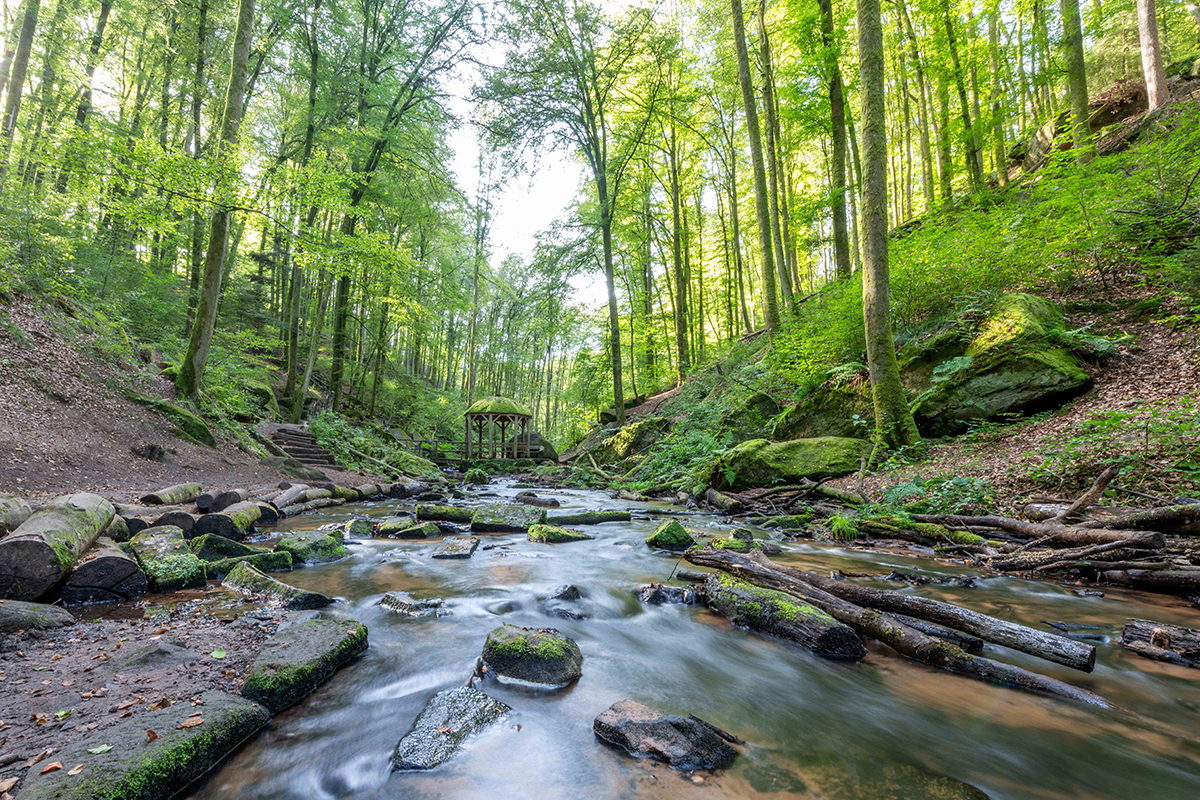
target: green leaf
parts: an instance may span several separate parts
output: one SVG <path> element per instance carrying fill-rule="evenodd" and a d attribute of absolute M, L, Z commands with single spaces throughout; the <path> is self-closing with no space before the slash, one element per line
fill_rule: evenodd
<path fill-rule="evenodd" d="M 217 649 L 212 651 L 210 655 L 215 659 L 224 659 L 226 656 L 226 651 L 223 649 Z"/>
<path fill-rule="evenodd" d="M 55 712 L 55 715 L 60 721 L 72 713 L 71 709 L 60 709 Z"/>
<path fill-rule="evenodd" d="M 87 752 L 94 754 L 101 754 L 109 752 L 113 749 L 111 745 L 107 744 L 103 744 L 92 748 L 88 748 Z"/>

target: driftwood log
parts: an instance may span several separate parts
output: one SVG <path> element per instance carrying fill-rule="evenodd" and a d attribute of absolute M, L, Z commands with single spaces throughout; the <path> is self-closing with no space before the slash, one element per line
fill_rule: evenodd
<path fill-rule="evenodd" d="M 197 499 L 203 490 L 202 486 L 198 483 L 187 483 L 170 486 L 145 495 L 140 498 L 140 502 L 145 505 L 175 505 L 189 503 Z"/>
<path fill-rule="evenodd" d="M 246 537 L 261 516 L 261 510 L 258 504 L 250 501 L 243 501 L 227 508 L 222 512 L 205 514 L 197 520 L 189 535 L 189 538 L 206 534 L 216 534 L 239 542 Z"/>
<path fill-rule="evenodd" d="M 0 495 L 0 536 L 4 535 L 20 526 L 31 516 L 32 510 L 28 502 L 22 498 L 10 495 Z"/>
<path fill-rule="evenodd" d="M 76 563 L 92 546 L 115 514 L 112 504 L 97 494 L 81 493 L 58 497 L 36 511 L 14 531 L 0 541 L 0 598 L 26 600 L 33 600 L 43 595 L 67 576 Z"/>
<path fill-rule="evenodd" d="M 272 499 L 277 508 L 282 509 L 299 502 L 303 502 L 303 497 L 310 487 L 304 484 L 298 484 L 294 485 L 290 485 Z"/>
<path fill-rule="evenodd" d="M 1038 523 L 991 515 L 987 516 L 968 516 L 945 514 L 915 514 L 911 516 L 915 522 L 939 524 L 957 528 L 1002 530 L 1015 537 L 1029 539 L 1041 539 L 1053 536 L 1045 544 L 1059 546 L 1076 546 L 1111 543 L 1124 540 L 1139 534 L 1148 533 L 1153 536 L 1153 532 L 1134 529 L 1117 530 Z M 1157 546 L 1161 547 L 1164 541 L 1159 538 Z"/>
<path fill-rule="evenodd" d="M 1095 568 L 1104 570 L 1101 574 L 1102 579 L 1111 584 L 1162 593 L 1188 595 L 1200 593 L 1200 568 L 1162 569 L 1105 569 L 1106 566 L 1114 567 L 1119 565 L 1109 565 L 1097 564 Z"/>
<path fill-rule="evenodd" d="M 209 514 L 223 511 L 233 505 L 250 500 L 253 497 L 251 491 L 247 489 L 232 489 L 221 492 L 212 498 L 211 502 L 206 510 Z"/>
<path fill-rule="evenodd" d="M 983 681 L 1103 707 L 1111 707 L 1107 701 L 1092 692 L 1037 673 L 980 656 L 970 655 L 957 646 L 920 632 L 877 610 L 856 605 L 811 584 L 797 576 L 811 574 L 779 567 L 758 552 L 744 555 L 718 550 L 692 548 L 684 554 L 689 563 L 723 570 L 756 585 L 787 592 L 817 607 L 853 628 L 861 635 L 870 636 L 888 645 L 903 655 L 937 668 Z"/>
<path fill-rule="evenodd" d="M 101 537 L 83 559 L 77 564 L 66 580 L 60 592 L 62 603 L 70 605 L 117 602 L 139 598 L 147 592 L 148 584 L 146 576 L 136 560 L 122 551 L 112 539 Z"/>
<path fill-rule="evenodd" d="M 290 506 L 279 511 L 280 517 L 291 517 L 305 512 L 322 508 L 344 505 L 346 501 L 338 498 L 327 498 L 321 498 Z"/>
<path fill-rule="evenodd" d="M 742 513 L 745 509 L 745 503 L 740 499 L 723 493 L 709 487 L 705 493 L 705 499 L 708 504 L 725 512 L 731 514 L 737 514 Z"/>
<path fill-rule="evenodd" d="M 1200 630 L 1140 619 L 1129 619 L 1122 632 L 1122 643 L 1124 647 L 1142 656 L 1164 662 L 1200 669 Z"/>

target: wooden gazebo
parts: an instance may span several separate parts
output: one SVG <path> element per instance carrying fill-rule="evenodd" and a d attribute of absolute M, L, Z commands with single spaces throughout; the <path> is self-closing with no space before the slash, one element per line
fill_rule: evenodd
<path fill-rule="evenodd" d="M 528 409 L 511 399 L 500 397 L 487 397 L 474 402 L 464 414 L 466 434 L 465 441 L 465 459 L 496 459 L 529 457 L 528 439 L 521 441 L 527 433 L 532 414 Z"/>

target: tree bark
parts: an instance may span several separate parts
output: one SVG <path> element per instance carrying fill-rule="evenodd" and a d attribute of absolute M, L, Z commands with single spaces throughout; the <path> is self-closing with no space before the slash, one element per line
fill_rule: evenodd
<path fill-rule="evenodd" d="M 780 189 L 778 144 L 776 133 L 778 129 L 770 44 L 765 18 L 766 10 L 766 0 L 759 0 L 758 10 L 760 63 L 763 78 L 764 124 L 767 139 L 765 156 L 768 174 L 769 212 L 773 245 L 773 259 L 776 270 L 781 298 L 785 307 L 790 307 L 793 301 L 793 294 L 790 275 L 784 251 L 780 210 Z"/>
<path fill-rule="evenodd" d="M 832 219 L 835 273 L 840 281 L 851 276 L 851 258 L 847 225 L 846 192 L 846 142 L 845 105 L 841 74 L 837 58 L 836 42 L 833 37 L 834 27 L 832 0 L 818 0 L 821 19 L 821 36 L 827 73 L 831 120 L 831 155 L 830 160 L 832 191 Z"/>
<path fill-rule="evenodd" d="M 93 494 L 82 493 L 58 497 L 35 512 L 15 530 L 0 541 L 0 599 L 36 600 L 60 582 L 94 543 L 113 518 L 115 511 L 110 501 Z"/>
<path fill-rule="evenodd" d="M 1137 0 L 1137 7 L 1140 50 L 1144 76 L 1146 81 L 1149 109 L 1153 111 L 1169 101 L 1169 89 L 1166 80 L 1164 63 L 1159 38 L 1155 0 Z"/>
<path fill-rule="evenodd" d="M 175 484 L 140 497 L 140 502 L 147 505 L 175 505 L 190 502 L 197 499 L 203 490 L 199 483 Z"/>
<path fill-rule="evenodd" d="M 1139 619 L 1128 619 L 1122 633 L 1121 642 L 1124 647 L 1147 658 L 1193 668 L 1200 668 L 1200 630 Z"/>
<path fill-rule="evenodd" d="M 1076 160 L 1081 165 L 1089 162 L 1094 156 L 1088 105 L 1088 95 L 1082 26 L 1080 17 L 1079 0 L 1060 0 L 1063 28 L 1063 52 L 1066 65 L 1071 112 L 1071 124 L 1073 145 L 1076 151 Z"/>
<path fill-rule="evenodd" d="M 19 497 L 8 495 L 0 495 L 0 536 L 15 530 L 31 516 L 32 510 L 27 501 Z"/>
<path fill-rule="evenodd" d="M 191 532 L 189 538 L 193 538 L 207 534 L 216 534 L 235 541 L 241 541 L 247 536 L 261 515 L 261 511 L 257 503 L 246 501 L 236 503 L 220 512 L 206 514 L 200 517 Z"/>
<path fill-rule="evenodd" d="M 8 85 L 3 118 L 0 118 L 0 133 L 3 137 L 3 153 L 0 159 L 0 191 L 2 191 L 13 140 L 19 116 L 24 87 L 40 6 L 40 0 L 26 0 L 25 14 L 22 19 L 17 47 L 12 62 L 10 79 Z"/>

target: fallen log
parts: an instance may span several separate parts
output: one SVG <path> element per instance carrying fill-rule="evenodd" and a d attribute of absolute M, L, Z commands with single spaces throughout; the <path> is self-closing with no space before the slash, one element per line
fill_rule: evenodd
<path fill-rule="evenodd" d="M 31 516 L 32 510 L 28 502 L 22 498 L 10 495 L 0 495 L 0 536 L 4 535 L 20 526 Z"/>
<path fill-rule="evenodd" d="M 1190 569 L 1153 570 L 1135 569 L 1102 571 L 1101 577 L 1111 584 L 1167 594 L 1188 595 L 1200 593 L 1200 568 Z"/>
<path fill-rule="evenodd" d="M 1193 668 L 1200 668 L 1200 630 L 1139 619 L 1129 619 L 1123 629 L 1121 642 L 1124 647 L 1142 656 L 1156 660 Z"/>
<path fill-rule="evenodd" d="M 1120 466 L 1113 465 L 1104 470 L 1089 489 L 1075 501 L 1068 506 L 1065 510 L 1048 520 L 1050 524 L 1063 523 L 1079 515 L 1086 509 L 1101 498 L 1109 484 L 1120 473 Z"/>
<path fill-rule="evenodd" d="M 67 605 L 118 602 L 140 598 L 147 592 L 148 584 L 146 576 L 136 560 L 122 551 L 112 539 L 102 536 L 68 576 L 60 592 L 61 601 Z"/>
<path fill-rule="evenodd" d="M 34 600 L 44 594 L 66 577 L 76 563 L 91 547 L 116 513 L 108 500 L 93 494 L 81 493 L 58 497 L 39 509 L 0 542 L 0 599 Z"/>
<path fill-rule="evenodd" d="M 373 483 L 369 483 L 354 487 L 359 495 L 359 499 L 366 500 L 371 499 L 381 494 L 381 487 L 377 484 Z"/>
<path fill-rule="evenodd" d="M 250 500 L 252 496 L 251 492 L 247 489 L 233 489 L 220 492 L 212 498 L 211 502 L 206 510 L 209 514 L 223 511 L 233 505 Z"/>
<path fill-rule="evenodd" d="M 1141 529 L 1126 529 L 1118 530 L 1088 527 L 1092 523 L 1076 526 L 1053 525 L 1045 523 L 1036 523 L 998 516 L 927 515 L 914 513 L 913 520 L 920 523 L 934 523 L 954 527 L 976 529 L 980 528 L 1002 530 L 1015 536 L 1030 539 L 1042 539 L 1048 537 L 1047 544 L 1074 546 L 1108 543 L 1122 541 L 1141 534 L 1154 536 L 1154 532 Z M 1162 547 L 1165 540 L 1158 538 L 1156 547 Z"/>
<path fill-rule="evenodd" d="M 730 496 L 711 488 L 706 490 L 704 497 L 706 501 L 712 506 L 728 513 L 733 514 L 737 514 L 742 513 L 745 509 L 745 504 L 739 499 Z"/>
<path fill-rule="evenodd" d="M 598 524 L 609 522 L 627 522 L 631 520 L 631 513 L 627 511 L 584 511 L 572 513 L 551 515 L 547 517 L 546 524 L 560 527 L 564 527 L 573 525 Z"/>
<path fill-rule="evenodd" d="M 130 540 L 129 545 L 149 582 L 150 588 L 157 592 L 167 592 L 199 586 L 205 584 L 205 571 L 203 562 L 193 554 L 182 531 L 178 527 L 165 526 L 158 528 L 151 528 L 136 535 Z"/>
<path fill-rule="evenodd" d="M 976 655 L 983 653 L 984 643 L 982 639 L 945 627 L 912 617 L 898 614 L 887 614 L 892 618 L 927 635 L 935 637 L 951 643 L 959 647 L 969 654 Z"/>
<path fill-rule="evenodd" d="M 317 488 L 323 489 L 329 492 L 329 496 L 342 499 L 348 501 L 356 501 L 361 498 L 355 489 L 329 482 L 315 484 Z"/>
<path fill-rule="evenodd" d="M 118 515 L 114 515 L 112 519 L 102 532 L 101 536 L 107 537 L 118 543 L 127 542 L 131 534 L 124 518 Z"/>
<path fill-rule="evenodd" d="M 301 590 L 266 575 L 246 562 L 242 562 L 235 565 L 223 580 L 222 585 L 226 588 L 244 595 L 263 598 L 267 602 L 285 609 L 312 609 L 324 607 L 332 603 L 333 599 L 318 593 Z"/>
<path fill-rule="evenodd" d="M 299 502 L 303 502 L 302 497 L 307 492 L 310 487 L 304 484 L 292 485 L 285 489 L 272 500 L 278 509 L 282 509 Z"/>
<path fill-rule="evenodd" d="M 258 506 L 260 513 L 259 519 L 256 521 L 256 525 L 275 525 L 281 517 L 281 512 L 274 504 L 267 501 L 257 500 L 254 503 Z"/>
<path fill-rule="evenodd" d="M 245 538 L 261 515 L 261 510 L 257 503 L 245 501 L 236 504 L 219 513 L 205 514 L 197 520 L 191 532 L 192 537 L 208 534 L 216 534 L 239 542 Z"/>
<path fill-rule="evenodd" d="M 860 659 L 866 655 L 866 649 L 854 629 L 838 621 L 823 611 L 784 592 L 761 588 L 722 573 L 711 573 L 705 581 L 702 593 L 707 605 L 723 615 L 736 625 L 742 626 L 788 640 L 816 654 L 835 658 Z"/>
<path fill-rule="evenodd" d="M 1109 703 L 1094 693 L 1049 677 L 980 656 L 973 656 L 954 645 L 926 635 L 874 609 L 865 608 L 836 596 L 798 577 L 812 574 L 775 565 L 759 553 L 741 555 L 717 550 L 692 548 L 685 553 L 685 559 L 694 564 L 720 569 L 755 584 L 793 594 L 852 627 L 861 634 L 872 636 L 906 656 L 941 669 L 985 681 L 1110 708 Z M 1094 664 L 1094 648 L 1090 648 L 1091 660 Z M 1065 640 L 1069 645 L 1081 644 Z"/>
<path fill-rule="evenodd" d="M 1084 558 L 1101 554 L 1109 554 L 1116 558 L 1124 558 L 1144 550 L 1156 550 L 1155 542 L 1159 540 L 1159 534 L 1144 534 L 1144 535 L 1110 543 L 1085 547 L 1058 550 L 1021 552 L 993 558 L 988 564 L 991 568 L 1002 571 L 1026 571 L 1042 568 L 1059 561 Z"/>
<path fill-rule="evenodd" d="M 187 483 L 170 486 L 142 496 L 139 500 L 144 505 L 173 505 L 189 503 L 197 499 L 203 490 L 202 486 L 198 483 Z"/>
<path fill-rule="evenodd" d="M 1151 530 L 1189 535 L 1200 533 L 1200 502 L 1183 504 L 1150 509 L 1107 519 L 1093 521 L 1082 524 L 1082 528 Z"/>
<path fill-rule="evenodd" d="M 288 508 L 279 510 L 281 518 L 294 516 L 308 511 L 345 504 L 346 501 L 338 498 L 322 498 L 287 507 Z"/>

